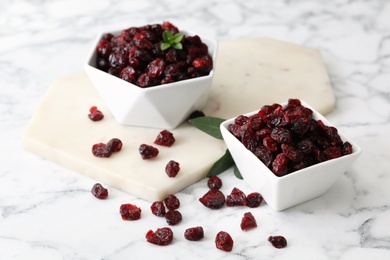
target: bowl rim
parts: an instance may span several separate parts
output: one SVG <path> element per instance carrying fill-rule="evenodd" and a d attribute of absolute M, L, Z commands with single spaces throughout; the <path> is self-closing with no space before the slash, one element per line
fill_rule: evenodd
<path fill-rule="evenodd" d="M 190 30 L 180 29 L 180 32 L 185 34 L 185 36 L 193 36 L 197 35 L 201 38 L 203 43 L 207 44 L 209 50 L 209 54 L 213 60 L 213 67 L 208 75 L 203 76 L 194 78 L 186 79 L 170 83 L 157 85 L 152 87 L 142 88 L 136 85 L 129 82 L 123 80 L 127 85 L 139 91 L 146 92 L 157 91 L 168 88 L 173 88 L 186 82 L 206 81 L 212 79 L 215 73 L 217 56 L 218 50 L 218 43 L 216 40 Z M 99 73 L 103 73 L 107 76 L 111 78 L 111 77 L 121 79 L 99 69 L 93 65 L 94 61 L 92 60 L 96 59 L 96 47 L 97 45 L 105 34 L 110 33 L 114 35 L 117 35 L 123 30 L 131 27 L 125 27 L 121 29 L 108 30 L 100 31 L 95 38 L 89 50 L 87 57 L 84 62 L 84 69 L 91 69 Z M 212 44 L 212 48 L 210 48 L 210 44 Z M 134 27 L 139 27 L 143 25 L 137 26 Z M 206 39 L 207 43 L 204 42 Z"/>
<path fill-rule="evenodd" d="M 312 171 L 319 167 L 325 167 L 329 164 L 332 164 L 338 161 L 346 159 L 352 156 L 354 157 L 358 156 L 361 152 L 361 148 L 350 138 L 337 128 L 338 133 L 343 141 L 344 142 L 348 141 L 352 146 L 352 153 L 347 155 L 343 155 L 343 156 L 312 165 L 296 171 L 290 173 L 283 176 L 277 176 L 256 157 L 253 152 L 252 152 L 245 147 L 243 145 L 239 140 L 230 133 L 227 128 L 229 124 L 233 123 L 237 116 L 224 120 L 220 125 L 220 130 L 223 131 L 232 137 L 233 137 L 234 142 L 239 143 L 245 152 L 245 156 L 249 156 L 253 159 L 257 159 L 260 164 L 263 165 L 266 171 L 261 171 L 278 181 L 286 180 L 290 178 L 294 178 L 295 175 L 304 173 L 308 171 Z M 299 99 L 302 105 L 312 110 L 314 119 L 323 121 L 325 125 L 330 126 L 335 126 L 331 122 L 315 109 L 311 106 L 301 99 Z M 258 113 L 259 109 L 248 113 L 240 114 L 246 116 L 250 116 Z M 282 107 L 286 106 L 288 102 L 282 102 L 284 103 L 279 103 Z"/>

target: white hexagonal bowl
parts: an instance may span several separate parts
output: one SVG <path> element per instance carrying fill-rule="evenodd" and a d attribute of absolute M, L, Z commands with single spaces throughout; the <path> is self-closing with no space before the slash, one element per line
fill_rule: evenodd
<path fill-rule="evenodd" d="M 249 150 L 234 136 L 227 130 L 229 124 L 234 123 L 234 117 L 225 121 L 220 125 L 220 129 L 225 142 L 244 180 L 252 189 L 261 193 L 264 199 L 269 206 L 276 211 L 280 211 L 310 200 L 320 196 L 326 192 L 346 171 L 360 155 L 361 149 L 358 145 L 345 135 L 339 131 L 338 132 L 343 141 L 347 141 L 352 144 L 353 150 L 351 154 L 317 164 L 300 170 L 281 177 L 277 176 L 268 168 Z M 331 126 L 330 122 L 313 108 L 301 100 L 301 104 L 313 110 L 313 118 L 322 120 L 326 126 Z M 249 116 L 258 112 L 257 110 L 244 115 Z M 280 105 L 285 106 L 287 102 Z"/>
<path fill-rule="evenodd" d="M 106 104 L 115 119 L 119 124 L 126 125 L 167 129 L 174 129 L 187 119 L 192 112 L 203 109 L 206 103 L 208 98 L 213 77 L 215 72 L 215 68 L 217 53 L 217 42 L 211 39 L 189 31 L 181 30 L 186 36 L 191 36 L 198 35 L 201 39 L 208 47 L 210 56 L 213 58 L 213 68 L 209 74 L 210 75 L 147 88 L 141 88 L 124 80 L 109 74 L 96 68 L 96 47 L 102 36 L 109 32 L 104 32 L 99 35 L 92 46 L 90 53 L 84 66 L 86 72 L 100 96 Z M 118 35 L 120 30 L 116 31 L 109 31 L 114 35 Z"/>

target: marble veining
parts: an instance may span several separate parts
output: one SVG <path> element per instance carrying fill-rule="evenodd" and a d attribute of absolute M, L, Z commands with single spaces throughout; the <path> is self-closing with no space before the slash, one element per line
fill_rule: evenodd
<path fill-rule="evenodd" d="M 167 259 L 332 259 L 390 259 L 390 229 L 388 223 L 390 216 L 390 151 L 390 86 L 390 2 L 386 0 L 366 0 L 293 1 L 285 0 L 263 1 L 250 0 L 246 1 L 221 0 L 179 1 L 72 0 L 32 1 L 0 1 L 0 159 L 0 259 L 153 259 L 157 256 Z M 323 55 L 336 97 L 336 106 L 327 118 L 362 147 L 362 155 L 349 171 L 324 195 L 316 199 L 281 212 L 274 212 L 266 204 L 252 211 L 260 227 L 244 233 L 238 228 L 241 217 L 249 208 L 227 208 L 217 211 L 211 211 L 199 205 L 197 199 L 207 191 L 206 180 L 202 180 L 177 194 L 182 203 L 183 222 L 172 228 L 175 233 L 174 243 L 166 247 L 156 247 L 146 242 L 144 236 L 147 231 L 167 224 L 149 212 L 149 203 L 110 188 L 110 198 L 104 202 L 94 199 L 90 193 L 93 180 L 22 150 L 20 143 L 20 136 L 53 79 L 82 72 L 87 51 L 98 32 L 134 23 L 141 24 L 163 20 L 168 20 L 217 39 L 234 39 L 256 37 L 274 38 L 319 49 Z M 129 202 L 139 205 L 143 210 L 143 218 L 137 222 L 126 222 L 121 220 L 118 212 L 120 204 Z M 220 229 L 230 232 L 235 242 L 233 251 L 228 253 L 217 250 L 214 245 L 214 236 Z M 248 193 L 250 189 L 229 170 L 220 175 L 224 182 L 223 191 L 227 195 L 235 186 Z M 191 225 L 202 225 L 206 232 L 204 240 L 195 243 L 184 240 L 183 231 Z M 269 245 L 265 238 L 282 233 L 290 243 L 286 249 L 277 250 Z"/>

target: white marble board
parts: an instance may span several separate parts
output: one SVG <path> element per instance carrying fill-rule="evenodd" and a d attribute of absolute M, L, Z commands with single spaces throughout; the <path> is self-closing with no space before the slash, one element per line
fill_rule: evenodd
<path fill-rule="evenodd" d="M 144 128 L 119 125 L 114 119 L 84 72 L 70 77 L 59 78 L 51 85 L 22 136 L 23 147 L 31 152 L 91 177 L 102 183 L 149 201 L 161 200 L 169 194 L 175 193 L 204 178 L 208 170 L 215 161 L 222 156 L 226 148 L 224 143 L 207 135 L 186 123 L 171 131 L 177 140 L 171 148 L 154 145 L 160 150 L 159 156 L 151 160 L 142 160 L 138 152 L 139 145 L 143 143 L 152 144 L 161 129 Z M 228 118 L 258 109 L 263 105 L 286 101 L 289 98 L 299 98 L 306 101 L 323 114 L 330 112 L 334 105 L 334 96 L 325 65 L 318 50 L 271 39 L 245 39 L 241 40 L 220 41 L 215 75 L 208 104 L 203 111 L 209 116 Z M 123 150 L 109 158 L 97 158 L 92 155 L 91 148 L 94 143 L 105 142 L 114 137 L 119 138 L 123 141 Z M 174 178 L 169 178 L 164 171 L 166 163 L 170 160 L 179 161 L 181 168 L 180 173 Z M 93 105 L 98 107 L 106 116 L 102 121 L 93 122 L 86 117 Z"/>

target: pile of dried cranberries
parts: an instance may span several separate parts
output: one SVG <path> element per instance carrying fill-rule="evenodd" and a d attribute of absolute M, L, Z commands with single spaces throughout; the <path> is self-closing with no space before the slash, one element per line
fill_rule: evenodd
<path fill-rule="evenodd" d="M 209 53 L 207 45 L 203 43 L 199 36 L 184 36 L 180 41 L 180 47 L 174 46 L 166 49 L 162 47 L 164 42 L 163 33 L 167 31 L 174 36 L 180 33 L 178 28 L 169 22 L 166 21 L 161 24 L 152 24 L 140 27 L 132 27 L 121 31 L 119 35 L 115 35 L 108 33 L 104 35 L 96 47 L 97 55 L 96 67 L 101 70 L 143 88 L 169 83 L 176 82 L 182 80 L 208 75 L 213 67 L 213 61 Z"/>
<path fill-rule="evenodd" d="M 287 104 L 284 108 L 279 104 L 267 105 L 263 106 L 257 113 L 249 117 L 241 115 L 236 118 L 234 124 L 229 124 L 228 129 L 234 136 L 240 140 L 247 149 L 251 151 L 277 176 L 283 176 L 290 173 L 318 163 L 352 153 L 352 145 L 348 142 L 343 142 L 336 128 L 332 126 L 327 126 L 320 120 L 314 119 L 312 110 L 302 105 L 299 99 L 289 99 Z"/>

